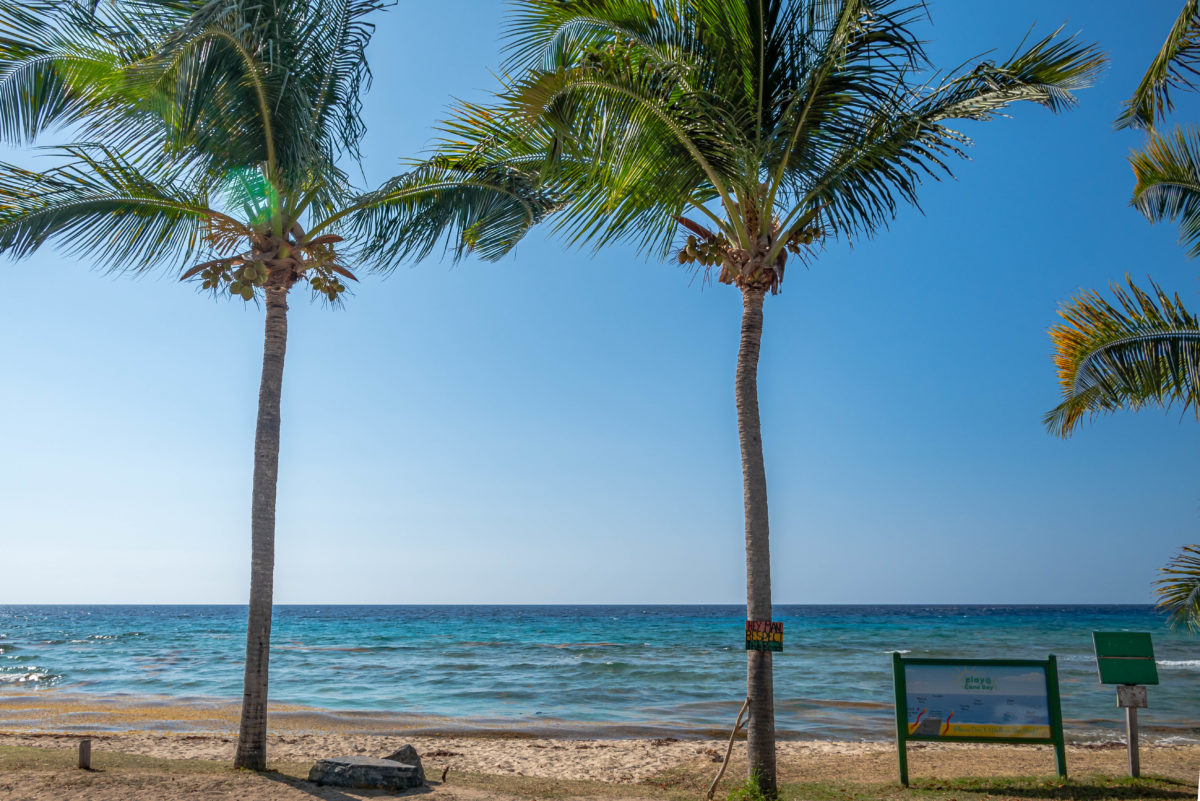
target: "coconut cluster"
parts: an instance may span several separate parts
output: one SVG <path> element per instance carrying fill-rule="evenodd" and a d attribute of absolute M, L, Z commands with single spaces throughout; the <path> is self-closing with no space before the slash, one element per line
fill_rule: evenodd
<path fill-rule="evenodd" d="M 246 301 L 253 300 L 257 289 L 272 284 L 287 288 L 302 279 L 308 280 L 312 289 L 332 302 L 337 301 L 348 287 L 339 276 L 356 281 L 352 273 L 336 264 L 336 256 L 332 245 L 342 238 L 331 234 L 319 237 L 309 242 L 303 242 L 303 232 L 296 231 L 296 239 L 277 240 L 272 237 L 256 237 L 252 239 L 253 249 L 247 254 L 211 261 L 195 267 L 183 274 L 184 279 L 198 277 L 204 290 L 225 291 Z"/>
<path fill-rule="evenodd" d="M 730 243 L 720 234 L 700 239 L 693 235 L 689 235 L 684 246 L 678 252 L 677 259 L 680 264 L 698 263 L 703 266 L 708 267 L 720 264 Z"/>

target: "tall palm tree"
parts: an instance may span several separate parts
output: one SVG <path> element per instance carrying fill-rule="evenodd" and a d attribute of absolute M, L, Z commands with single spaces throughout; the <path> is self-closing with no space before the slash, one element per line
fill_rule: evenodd
<path fill-rule="evenodd" d="M 97 12 L 54 2 L 0 6 L 0 136 L 28 140 L 53 125 L 74 124 L 89 141 L 55 149 L 63 163 L 40 173 L 0 164 L 0 252 L 20 258 L 53 241 L 116 271 L 138 272 L 171 264 L 206 289 L 265 305 L 265 339 L 254 453 L 251 514 L 252 559 L 243 703 L 235 766 L 264 770 L 282 380 L 286 347 L 289 292 L 305 281 L 316 296 L 338 303 L 353 276 L 349 263 L 385 271 L 402 257 L 423 258 L 442 240 L 459 256 L 470 250 L 487 259 L 499 258 L 553 206 L 532 177 L 508 165 L 489 163 L 485 148 L 425 163 L 369 192 L 354 191 L 337 159 L 354 158 L 363 132 L 360 95 L 370 78 L 364 54 L 373 28 L 364 18 L 381 6 L 377 0 L 129 0 Z"/>
<path fill-rule="evenodd" d="M 949 175 L 949 164 L 970 142 L 947 124 L 951 119 L 988 120 L 1014 101 L 1034 101 L 1056 112 L 1074 105 L 1073 91 L 1087 84 L 1104 63 L 1096 48 L 1054 35 L 1023 45 L 1004 62 L 985 60 L 955 75 L 920 75 L 928 65 L 912 25 L 924 9 L 878 0 L 521 0 L 511 23 L 508 104 L 531 128 L 553 132 L 555 149 L 548 157 L 571 168 L 569 198 L 557 225 L 573 239 L 602 245 L 618 239 L 632 240 L 648 254 L 675 259 L 740 290 L 744 304 L 735 388 L 744 490 L 748 620 L 769 620 L 772 616 L 767 491 L 757 393 L 757 372 L 766 296 L 780 291 L 789 257 L 807 261 L 830 239 L 869 236 L 889 223 L 902 203 L 916 204 L 921 179 Z M 772 653 L 749 650 L 747 671 L 749 770 L 768 794 L 776 792 Z"/>

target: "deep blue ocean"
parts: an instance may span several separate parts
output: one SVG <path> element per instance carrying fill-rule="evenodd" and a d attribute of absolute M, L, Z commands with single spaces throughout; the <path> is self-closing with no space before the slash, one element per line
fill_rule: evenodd
<path fill-rule="evenodd" d="M 580 734 L 727 733 L 745 693 L 744 606 L 276 606 L 270 679 L 272 701 L 336 710 L 447 717 L 519 728 L 546 726 Z M 1124 726 L 1113 688 L 1099 686 L 1090 636 L 1093 630 L 1151 631 L 1162 684 L 1150 689 L 1150 707 L 1140 717 L 1148 738 L 1200 742 L 1200 637 L 1171 631 L 1150 606 L 777 606 L 775 619 L 785 622 L 785 650 L 774 658 L 777 724 L 781 737 L 887 740 L 893 733 L 891 651 L 923 656 L 990 658 L 1058 658 L 1064 719 L 1068 741 L 1117 740 Z M 0 606 L 0 694 L 35 690 L 225 701 L 240 700 L 246 609 L 239 606 Z"/>

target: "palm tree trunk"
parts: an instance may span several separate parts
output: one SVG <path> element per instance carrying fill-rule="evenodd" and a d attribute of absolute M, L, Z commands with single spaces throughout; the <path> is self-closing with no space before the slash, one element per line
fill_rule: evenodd
<path fill-rule="evenodd" d="M 757 392 L 757 371 L 762 331 L 765 289 L 747 288 L 743 290 L 744 307 L 736 379 L 736 398 L 741 456 L 743 471 L 746 542 L 747 598 L 747 620 L 770 621 L 772 615 L 767 491 Z M 749 775 L 758 777 L 759 786 L 769 798 L 777 794 L 775 734 L 773 698 L 772 655 L 769 651 L 748 651 L 747 686 L 749 717 L 747 735 Z"/>
<path fill-rule="evenodd" d="M 243 701 L 235 767 L 261 771 L 266 769 L 266 741 L 269 651 L 272 613 L 276 491 L 280 438 L 280 404 L 287 335 L 287 288 L 268 285 L 266 292 L 265 340 L 255 443 L 252 506 L 252 558 Z"/>

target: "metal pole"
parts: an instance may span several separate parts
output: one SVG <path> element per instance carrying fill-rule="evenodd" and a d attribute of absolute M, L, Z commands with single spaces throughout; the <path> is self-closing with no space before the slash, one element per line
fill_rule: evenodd
<path fill-rule="evenodd" d="M 1131 706 L 1126 708 L 1129 766 L 1130 776 L 1136 778 L 1140 776 L 1140 766 L 1138 742 L 1138 731 L 1137 708 Z"/>

